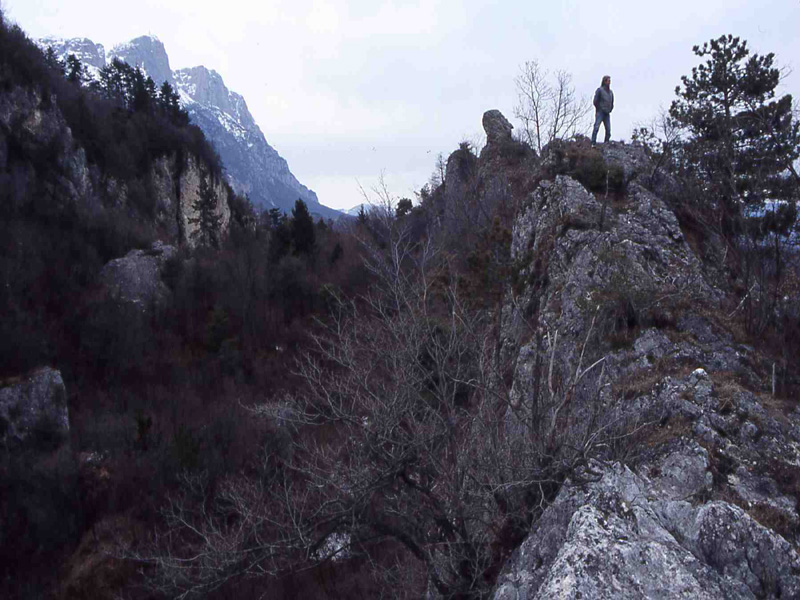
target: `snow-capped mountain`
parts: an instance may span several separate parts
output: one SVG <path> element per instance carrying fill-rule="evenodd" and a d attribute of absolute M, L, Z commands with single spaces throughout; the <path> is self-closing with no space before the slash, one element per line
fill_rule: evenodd
<path fill-rule="evenodd" d="M 259 210 L 279 208 L 288 213 L 298 198 L 303 198 L 311 212 L 326 218 L 339 218 L 340 212 L 320 204 L 316 194 L 298 181 L 291 172 L 285 159 L 267 143 L 265 136 L 251 115 L 242 96 L 228 89 L 217 72 L 202 66 L 172 71 L 164 44 L 154 36 L 143 36 L 114 47 L 106 56 L 103 46 L 84 38 L 65 40 L 46 38 L 39 41 L 42 47 L 52 47 L 61 58 L 73 53 L 86 64 L 93 76 L 108 62 L 115 58 L 141 68 L 159 86 L 167 80 L 178 92 L 191 121 L 202 129 L 221 157 L 229 181 L 236 191 L 247 194 L 254 206 Z"/>
<path fill-rule="evenodd" d="M 99 72 L 106 64 L 106 55 L 105 50 L 102 44 L 96 44 L 90 40 L 85 38 L 74 38 L 66 40 L 50 37 L 39 39 L 39 45 L 44 49 L 52 47 L 57 56 L 59 56 L 64 61 L 69 54 L 74 54 L 87 68 L 92 76 L 96 78 Z"/>
<path fill-rule="evenodd" d="M 140 67 L 145 74 L 151 77 L 158 87 L 166 80 L 174 86 L 174 77 L 170 67 L 168 55 L 162 42 L 155 36 L 150 35 L 138 37 L 126 43 L 114 46 L 108 54 L 108 62 L 116 58 L 131 65 Z"/>

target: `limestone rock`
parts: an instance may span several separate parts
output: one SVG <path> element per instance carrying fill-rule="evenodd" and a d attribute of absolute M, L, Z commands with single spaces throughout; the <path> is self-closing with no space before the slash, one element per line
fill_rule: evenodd
<path fill-rule="evenodd" d="M 105 293 L 109 298 L 124 304 L 136 306 L 143 310 L 163 302 L 170 292 L 161 279 L 162 270 L 167 261 L 176 254 L 176 249 L 172 246 L 156 242 L 149 250 L 132 250 L 123 257 L 111 261 L 104 266 L 99 275 L 99 281 Z"/>
<path fill-rule="evenodd" d="M 487 137 L 487 145 L 502 145 L 512 141 L 512 133 L 513 126 L 504 116 L 499 110 L 493 109 L 484 113 L 482 123 L 484 129 Z"/>
<path fill-rule="evenodd" d="M 565 486 L 558 498 L 546 511 L 535 530 L 512 557 L 508 570 L 499 580 L 494 600 L 650 598 L 794 598 L 800 593 L 800 558 L 792 547 L 780 536 L 760 525 L 739 508 L 722 502 L 714 502 L 697 507 L 689 502 L 663 495 L 663 483 L 634 473 L 626 467 L 618 464 L 603 469 L 600 481 L 580 487 Z M 690 459 L 685 465 L 688 480 L 704 481 L 704 462 Z"/>
<path fill-rule="evenodd" d="M 19 381 L 0 388 L 0 445 L 11 448 L 34 444 L 58 445 L 67 438 L 70 428 L 66 392 L 60 371 L 46 366 Z"/>
<path fill-rule="evenodd" d="M 201 178 L 209 176 L 200 165 L 197 160 L 190 156 L 179 180 L 180 192 L 178 211 L 178 226 L 180 234 L 180 240 L 190 246 L 196 245 L 197 241 L 196 233 L 199 228 L 199 224 L 191 221 L 197 218 L 199 212 L 193 207 L 199 198 Z M 223 181 L 219 178 L 210 177 L 209 183 L 216 199 L 215 213 L 220 217 L 220 233 L 223 234 L 228 230 L 231 214 L 227 196 L 227 192 Z"/>
<path fill-rule="evenodd" d="M 154 36 L 149 35 L 137 37 L 129 42 L 113 47 L 108 56 L 109 62 L 115 58 L 132 66 L 141 68 L 144 73 L 152 78 L 158 88 L 166 81 L 174 87 L 175 81 L 170 67 L 168 55 L 162 42 Z"/>
<path fill-rule="evenodd" d="M 566 483 L 507 564 L 495 590 L 495 600 L 554 598 L 800 598 L 799 523 L 795 482 L 800 473 L 800 410 L 789 414 L 758 396 L 766 387 L 771 365 L 753 348 L 739 342 L 720 316 L 723 296 L 715 278 L 687 242 L 675 214 L 658 190 L 669 184 L 665 179 L 653 185 L 654 168 L 643 148 L 613 142 L 599 148 L 607 165 L 621 169 L 626 189 L 611 205 L 565 174 L 541 181 L 515 200 L 520 207 L 514 221 L 511 254 L 515 272 L 502 310 L 499 357 L 514 368 L 505 431 L 514 436 L 530 416 L 524 414 L 547 394 L 551 378 L 556 388 L 590 365 L 602 365 L 582 374 L 580 384 L 569 390 L 570 429 L 560 434 L 586 440 L 585 422 L 590 417 L 617 431 L 647 431 L 646 443 L 634 443 L 623 465 L 614 453 L 598 447 L 593 456 L 606 460 L 588 470 L 600 476 L 587 484 Z M 552 377 L 546 373 L 552 359 Z"/>

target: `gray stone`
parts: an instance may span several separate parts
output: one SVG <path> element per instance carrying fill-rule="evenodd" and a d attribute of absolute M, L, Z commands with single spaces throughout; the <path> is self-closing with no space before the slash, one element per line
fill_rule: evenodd
<path fill-rule="evenodd" d="M 559 383 L 574 380 L 577 367 L 601 363 L 568 392 L 573 421 L 561 435 L 585 439 L 586 414 L 607 431 L 645 431 L 656 435 L 629 450 L 628 464 L 595 465 L 603 475 L 600 481 L 579 486 L 566 483 L 506 565 L 496 587 L 495 599 L 575 598 L 800 598 L 800 564 L 796 550 L 797 500 L 786 481 L 800 463 L 800 414 L 777 415 L 775 405 L 763 406 L 757 394 L 768 365 L 755 349 L 738 343 L 722 319 L 723 294 L 717 282 L 686 241 L 674 212 L 653 189 L 653 168 L 644 149 L 612 143 L 601 148 L 607 164 L 620 166 L 628 183 L 623 209 L 608 208 L 601 229 L 599 200 L 575 180 L 561 175 L 541 182 L 522 199 L 513 227 L 511 257 L 517 271 L 502 310 L 499 355 L 513 371 L 505 423 L 508 436 L 516 435 L 528 416 L 520 413 L 547 394 L 548 375 L 537 361 L 552 361 L 556 394 Z M 599 447 L 593 456 L 613 460 Z"/>
<path fill-rule="evenodd" d="M 797 523 L 798 519 L 796 500 L 781 494 L 775 481 L 769 476 L 757 472 L 752 473 L 743 465 L 739 465 L 734 474 L 728 475 L 728 483 L 740 498 L 751 506 L 758 504 L 765 505 L 780 513 L 789 521 Z"/>
<path fill-rule="evenodd" d="M 493 109 L 485 112 L 482 119 L 482 124 L 487 137 L 487 145 L 502 145 L 512 141 L 512 134 L 513 126 L 504 116 L 499 110 Z"/>
<path fill-rule="evenodd" d="M 494 600 L 565 598 L 575 599 L 634 598 L 716 598 L 797 597 L 800 562 L 797 554 L 785 540 L 757 523 L 737 507 L 721 502 L 695 507 L 690 502 L 664 497 L 665 483 L 639 477 L 621 465 L 603 468 L 603 477 L 599 482 L 580 488 L 565 487 L 552 506 L 546 510 L 537 527 L 509 561 L 508 571 L 500 576 Z"/>
<path fill-rule="evenodd" d="M 31 445 L 44 444 L 48 446 L 58 445 L 68 438 L 70 428 L 66 392 L 60 371 L 46 366 L 17 381 L 0 388 L 0 444 L 8 448 L 14 448 Z"/>
<path fill-rule="evenodd" d="M 149 250 L 134 250 L 122 257 L 111 261 L 104 266 L 99 275 L 99 282 L 106 295 L 113 300 L 145 310 L 163 303 L 169 294 L 169 290 L 161 278 L 162 270 L 167 261 L 176 254 L 176 249 L 172 246 L 156 242 Z"/>

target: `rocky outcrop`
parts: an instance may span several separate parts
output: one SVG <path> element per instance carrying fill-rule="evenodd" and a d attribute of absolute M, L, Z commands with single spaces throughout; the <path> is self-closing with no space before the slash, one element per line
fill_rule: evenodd
<path fill-rule="evenodd" d="M 197 160 L 190 156 L 181 170 L 177 190 L 178 196 L 177 201 L 179 238 L 181 242 L 192 246 L 197 243 L 197 233 L 200 226 L 197 221 L 198 211 L 196 207 L 200 196 L 201 180 L 205 178 L 215 198 L 216 207 L 214 211 L 219 220 L 220 231 L 223 235 L 228 229 L 231 215 L 226 188 L 222 180 L 209 173 L 199 164 Z"/>
<path fill-rule="evenodd" d="M 57 446 L 67 439 L 70 428 L 66 393 L 61 374 L 58 370 L 46 367 L 0 388 L 0 446 L 7 448 L 49 446 Z"/>
<path fill-rule="evenodd" d="M 722 315 L 724 292 L 688 243 L 673 211 L 656 192 L 672 184 L 664 178 L 654 184 L 654 168 L 642 148 L 609 143 L 599 150 L 607 167 L 621 171 L 624 187 L 612 195 L 593 193 L 565 174 L 543 179 L 522 199 L 514 225 L 511 252 L 514 270 L 501 317 L 499 355 L 512 365 L 513 375 L 506 421 L 508 435 L 516 435 L 550 387 L 564 400 L 568 417 L 561 416 L 561 435 L 577 441 L 606 438 L 588 452 L 596 460 L 566 482 L 509 561 L 496 587 L 495 600 L 561 598 L 800 598 L 799 521 L 797 506 L 800 477 L 800 414 L 793 406 L 764 399 L 769 362 L 754 349 L 738 340 Z M 552 172 L 548 156 L 543 156 L 541 173 Z"/>
<path fill-rule="evenodd" d="M 50 166 L 50 182 L 53 196 L 63 203 L 70 203 L 74 206 L 81 202 L 83 210 L 94 211 L 97 207 L 97 200 L 94 196 L 91 175 L 83 149 L 77 146 L 62 114 L 49 98 L 43 98 L 40 92 L 18 87 L 14 87 L 6 93 L 0 94 L 0 148 L 0 171 L 7 168 L 9 143 L 15 145 L 18 152 L 31 153 L 41 152 L 41 148 L 48 148 L 52 156 Z M 25 196 L 36 184 L 36 172 L 17 170 L 13 176 L 0 182 L 14 200 Z"/>
<path fill-rule="evenodd" d="M 138 307 L 143 310 L 161 304 L 168 298 L 169 290 L 160 278 L 166 262 L 177 254 L 174 247 L 157 242 L 149 250 L 134 250 L 122 257 L 111 261 L 104 266 L 99 275 L 99 282 L 108 299 Z"/>
<path fill-rule="evenodd" d="M 619 463 L 606 467 L 596 466 L 598 481 L 580 488 L 567 485 L 537 525 L 536 530 L 516 552 L 494 595 L 495 600 L 657 598 L 715 599 L 720 598 L 797 598 L 800 594 L 800 557 L 788 542 L 754 520 L 741 508 L 717 501 L 697 504 L 697 498 L 707 494 L 711 477 L 706 452 L 699 446 L 688 444 L 652 465 L 653 478 L 635 472 Z"/>
<path fill-rule="evenodd" d="M 76 142 L 63 115 L 52 98 L 43 98 L 40 92 L 19 87 L 15 87 L 0 96 L 0 184 L 10 192 L 12 199 L 30 196 L 30 190 L 42 184 L 43 176 L 31 171 L 16 170 L 13 177 L 3 177 L 8 160 L 8 144 L 12 143 L 29 155 L 41 154 L 41 148 L 47 148 L 52 157 L 48 160 L 47 185 L 52 209 L 75 211 L 89 219 L 97 217 L 105 211 L 129 210 L 131 193 L 127 185 L 112 177 L 104 176 L 97 167 L 89 164 L 84 151 Z M 198 198 L 201 177 L 209 177 L 208 168 L 191 155 L 179 158 L 174 155 L 153 160 L 148 178 L 149 186 L 144 193 L 150 195 L 154 209 L 148 225 L 176 243 L 195 244 L 198 224 L 192 222 L 197 212 L 193 205 Z M 220 233 L 226 233 L 230 219 L 228 193 L 220 177 L 211 177 L 211 187 L 215 197 L 216 212 L 220 219 Z"/>
<path fill-rule="evenodd" d="M 487 146 L 500 146 L 512 142 L 512 134 L 513 126 L 504 116 L 499 110 L 494 109 L 485 112 L 482 119 L 483 126 L 487 139 Z"/>

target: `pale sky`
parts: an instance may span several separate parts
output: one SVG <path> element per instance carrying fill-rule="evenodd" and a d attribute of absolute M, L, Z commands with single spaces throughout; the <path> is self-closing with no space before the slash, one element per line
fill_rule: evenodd
<path fill-rule="evenodd" d="M 698 62 L 691 47 L 730 32 L 747 40 L 752 52 L 776 54 L 779 65 L 800 70 L 800 0 L 675 0 L 669 3 L 623 0 L 613 2 L 436 0 L 389 2 L 378 0 L 279 0 L 210 2 L 203 0 L 0 0 L 7 17 L 21 26 L 30 36 L 87 37 L 107 48 L 150 32 L 165 44 L 173 70 L 201 64 L 219 72 L 229 88 L 241 94 L 270 144 L 285 158 L 299 181 L 316 191 L 322 204 L 345 209 L 362 202 L 358 184 L 369 191 L 383 174 L 392 195 L 412 197 L 433 172 L 437 153 L 450 154 L 462 140 L 483 144 L 482 112 L 496 107 L 512 121 L 516 95 L 514 80 L 523 61 L 537 60 L 544 69 L 570 71 L 579 94 L 592 95 L 604 73 L 611 75 L 617 104 L 612 117 L 612 138 L 628 140 L 634 127 L 650 120 L 674 99 L 674 89 Z M 800 99 L 800 71 L 785 78 L 782 91 Z"/>

